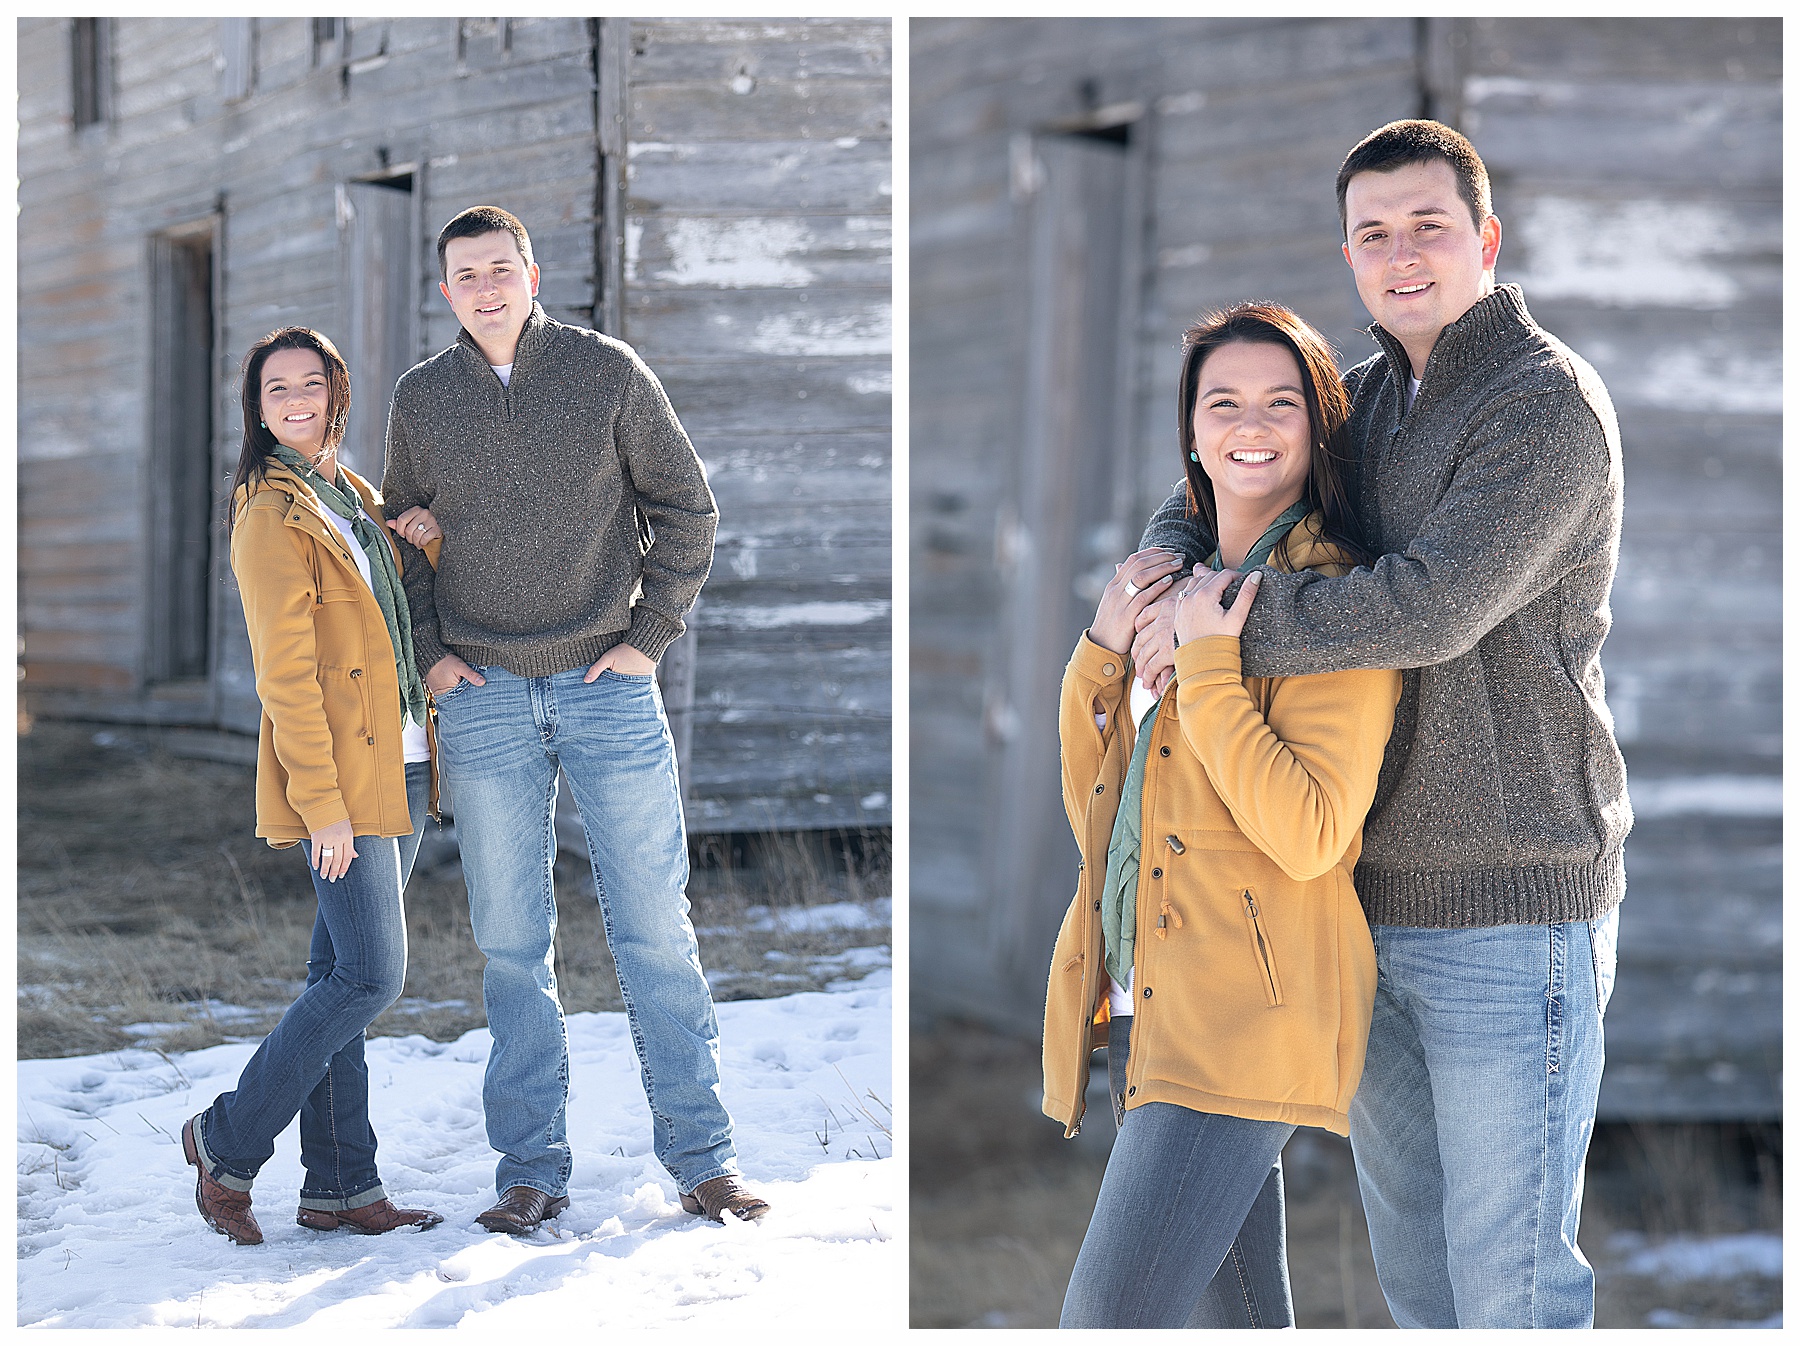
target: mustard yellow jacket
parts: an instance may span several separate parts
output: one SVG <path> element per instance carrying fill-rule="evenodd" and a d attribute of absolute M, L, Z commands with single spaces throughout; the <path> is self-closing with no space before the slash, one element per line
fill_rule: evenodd
<path fill-rule="evenodd" d="M 1214 636 L 1183 643 L 1176 654 L 1176 687 L 1153 725 L 1142 800 L 1142 855 L 1136 906 L 1134 1010 L 1125 1106 L 1161 1101 L 1211 1113 L 1316 1126 L 1348 1135 L 1347 1109 L 1361 1075 L 1375 988 L 1375 951 L 1351 879 L 1401 685 L 1398 672 L 1363 670 L 1295 677 L 1245 678 L 1236 637 Z M 1130 662 L 1082 636 L 1065 672 L 1061 704 L 1063 794 L 1083 859 L 1077 887 L 1053 952 L 1045 1015 L 1043 1110 L 1074 1135 L 1082 1118 L 1091 1049 L 1104 1044 L 1108 1007 L 1099 903 L 1113 824 L 1133 745 L 1128 706 Z M 1297 566 L 1340 574 L 1346 558 L 1318 536 L 1316 515 L 1298 524 L 1289 542 Z"/>
<path fill-rule="evenodd" d="M 236 493 L 229 559 L 242 597 L 262 712 L 256 786 L 257 834 L 278 847 L 291 845 L 323 827 L 348 818 L 356 835 L 402 836 L 414 830 L 408 810 L 401 740 L 402 710 L 393 649 L 381 610 L 340 533 L 327 521 L 319 498 L 297 473 L 273 463 L 266 479 Z M 381 496 L 367 481 L 345 471 L 373 518 L 381 520 Z M 399 559 L 394 539 L 384 528 L 384 537 Z M 435 742 L 433 735 L 433 806 L 435 810 Z M 435 565 L 436 542 L 426 548 Z"/>

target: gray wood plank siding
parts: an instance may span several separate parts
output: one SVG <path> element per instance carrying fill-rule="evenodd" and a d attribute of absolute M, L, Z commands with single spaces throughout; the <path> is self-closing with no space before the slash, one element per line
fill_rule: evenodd
<path fill-rule="evenodd" d="M 1604 666 L 1637 801 L 1603 1111 L 1634 1116 L 1769 1116 L 1779 1109 L 1780 433 L 1780 26 L 1773 20 L 919 20 L 912 25 L 912 412 L 910 485 L 914 975 L 921 1011 L 965 1013 L 1035 1032 L 1049 947 L 1074 874 L 1058 885 L 1030 879 L 1029 833 L 995 805 L 996 787 L 1029 736 L 1054 743 L 1055 722 L 1023 723 L 1007 664 L 1007 608 L 1032 545 L 1030 501 L 1019 486 L 1035 300 L 1021 263 L 1043 194 L 1041 142 L 1058 133 L 1122 117 L 1144 175 L 1127 411 L 1106 450 L 1137 500 L 1119 556 L 1179 472 L 1171 425 L 1180 328 L 1208 307 L 1250 297 L 1291 304 L 1332 338 L 1346 367 L 1374 351 L 1341 253 L 1332 185 L 1340 159 L 1360 135 L 1390 119 L 1431 113 L 1461 125 L 1487 160 L 1505 233 L 1498 277 L 1521 282 L 1534 314 L 1599 368 L 1618 406 L 1626 453 L 1627 525 Z M 1016 972 L 1020 951 L 1036 948 L 1035 975 Z"/>
<path fill-rule="evenodd" d="M 68 20 L 19 21 L 20 611 L 27 703 L 50 713 L 127 716 L 254 730 L 259 715 L 240 608 L 219 545 L 214 577 L 211 675 L 200 689 L 146 683 L 147 620 L 140 578 L 149 548 L 150 236 L 217 214 L 215 480 L 219 506 L 241 431 L 234 376 L 246 345 L 278 325 L 303 323 L 350 342 L 348 187 L 398 176 L 413 192 L 414 360 L 451 343 L 458 327 L 436 289 L 435 231 L 458 210 L 489 201 L 511 208 L 531 229 L 545 310 L 563 322 L 596 325 L 605 303 L 596 73 L 600 20 L 348 18 L 338 39 L 315 49 L 310 19 L 255 19 L 248 91 L 234 100 L 216 60 L 235 31 L 220 19 L 111 19 L 111 116 L 99 126 L 72 130 Z M 697 829 L 885 825 L 889 819 L 890 24 L 855 20 L 607 20 L 606 31 L 625 39 L 629 266 L 622 278 L 623 332 L 661 375 L 711 474 L 723 510 L 715 577 L 700 606 L 689 824 Z M 388 389 L 356 384 L 358 412 L 382 417 Z"/>
<path fill-rule="evenodd" d="M 663 21 L 633 21 L 628 95 L 623 334 L 659 373 L 706 465 L 721 512 L 713 572 L 694 620 L 700 654 L 696 670 L 694 825 L 712 829 L 767 827 L 773 803 L 812 826 L 888 819 L 890 711 L 889 570 L 891 343 L 889 25 L 862 21 Z M 768 760 L 779 762 L 785 780 L 756 782 Z"/>

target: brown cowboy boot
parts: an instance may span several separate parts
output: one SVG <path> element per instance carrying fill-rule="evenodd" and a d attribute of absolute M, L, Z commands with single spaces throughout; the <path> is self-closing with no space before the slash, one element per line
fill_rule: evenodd
<path fill-rule="evenodd" d="M 538 1190 L 524 1185 L 516 1185 L 507 1189 L 498 1204 L 477 1216 L 477 1222 L 490 1231 L 524 1235 L 532 1233 L 542 1221 L 568 1208 L 569 1200 L 566 1195 L 553 1198 Z"/>
<path fill-rule="evenodd" d="M 182 1125 L 181 1140 L 185 1161 L 197 1168 L 196 1202 L 199 1212 L 210 1227 L 240 1245 L 254 1245 L 263 1243 L 263 1235 L 250 1209 L 251 1198 L 249 1193 L 228 1188 L 213 1179 L 201 1162 L 195 1134 L 198 1115 Z"/>
<path fill-rule="evenodd" d="M 693 1192 L 680 1194 L 682 1208 L 690 1214 L 701 1215 L 715 1222 L 723 1223 L 726 1213 L 741 1221 L 752 1222 L 761 1220 L 771 1209 L 770 1204 L 742 1186 L 737 1175 L 726 1174 L 700 1183 Z"/>
<path fill-rule="evenodd" d="M 442 1223 L 443 1215 L 431 1210 L 398 1208 L 387 1198 L 349 1210 L 330 1211 L 299 1207 L 296 1222 L 303 1227 L 320 1231 L 332 1231 L 341 1227 L 360 1234 L 381 1234 L 401 1227 L 414 1226 L 424 1230 Z"/>

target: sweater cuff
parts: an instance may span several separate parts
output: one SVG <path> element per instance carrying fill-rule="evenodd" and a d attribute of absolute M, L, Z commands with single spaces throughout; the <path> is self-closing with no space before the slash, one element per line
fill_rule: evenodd
<path fill-rule="evenodd" d="M 680 621 L 672 622 L 658 613 L 640 604 L 632 609 L 632 624 L 623 641 L 638 650 L 655 662 L 659 662 L 668 648 L 686 629 Z"/>
<path fill-rule="evenodd" d="M 412 634 L 415 662 L 422 682 L 434 666 L 452 652 L 436 638 L 435 632 L 428 633 L 415 623 Z"/>
<path fill-rule="evenodd" d="M 1070 660 L 1071 671 L 1097 684 L 1104 684 L 1123 681 L 1129 673 L 1131 666 L 1129 655 L 1117 653 L 1094 642 L 1085 629 Z"/>
<path fill-rule="evenodd" d="M 1209 635 L 1181 643 L 1175 654 L 1175 670 L 1178 681 L 1189 682 L 1198 679 L 1239 681 L 1243 678 L 1240 639 L 1229 635 Z"/>

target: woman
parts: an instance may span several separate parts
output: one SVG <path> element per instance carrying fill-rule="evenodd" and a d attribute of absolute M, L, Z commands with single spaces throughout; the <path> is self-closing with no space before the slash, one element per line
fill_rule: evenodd
<path fill-rule="evenodd" d="M 379 493 L 336 462 L 350 402 L 349 372 L 330 340 L 309 329 L 290 326 L 256 342 L 245 358 L 242 394 L 245 433 L 233 491 L 229 554 L 243 599 L 262 713 L 257 775 L 257 834 L 277 848 L 301 843 L 319 901 L 305 989 L 247 1064 L 236 1087 L 182 1127 L 183 1154 L 198 1170 L 196 1203 L 209 1226 L 242 1245 L 263 1241 L 249 1204 L 252 1181 L 297 1112 L 305 1171 L 297 1222 L 310 1229 L 374 1233 L 441 1222 L 435 1211 L 395 1208 L 380 1184 L 368 1114 L 364 1030 L 402 991 L 405 969 L 404 889 L 434 798 L 426 694 L 414 662 L 407 603 L 400 585 L 397 549 L 381 526 Z M 421 545 L 436 538 L 435 521 L 410 514 L 393 526 Z"/>
<path fill-rule="evenodd" d="M 1175 679 L 1157 701 L 1133 681 L 1127 655 L 1139 612 L 1169 592 L 1183 558 L 1149 549 L 1122 563 L 1065 672 L 1061 712 L 1064 800 L 1084 857 L 1079 886 L 1054 952 L 1045 1023 L 1045 1112 L 1078 1129 L 1091 1047 L 1107 1045 L 1119 1131 L 1065 1300 L 1061 1326 L 1287 1326 L 1293 1321 L 1285 1258 L 1279 1152 L 1298 1124 L 1348 1134 L 1347 1109 L 1361 1072 L 1375 985 L 1374 948 L 1350 879 L 1400 688 L 1391 670 L 1261 679 L 1242 675 L 1237 641 L 1261 576 L 1251 572 L 1228 611 L 1219 600 L 1234 573 L 1265 565 L 1340 573 L 1364 555 L 1343 484 L 1340 435 L 1349 407 L 1325 340 L 1287 309 L 1242 303 L 1188 329 L 1177 404 L 1191 509 L 1219 544 L 1209 566 L 1225 572 L 1178 595 Z"/>

